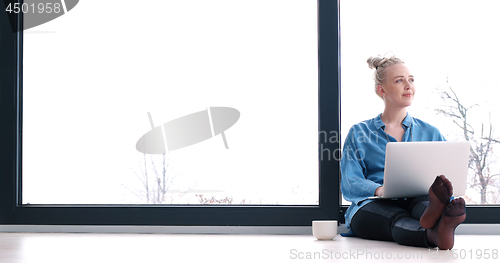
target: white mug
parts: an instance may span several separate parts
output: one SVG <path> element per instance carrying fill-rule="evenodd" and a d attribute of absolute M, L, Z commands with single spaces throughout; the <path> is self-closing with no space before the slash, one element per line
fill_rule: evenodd
<path fill-rule="evenodd" d="M 337 221 L 335 220 L 314 220 L 316 221 L 312 221 L 312 227 L 313 235 L 316 239 L 321 240 L 331 240 L 336 237 L 337 233 Z"/>

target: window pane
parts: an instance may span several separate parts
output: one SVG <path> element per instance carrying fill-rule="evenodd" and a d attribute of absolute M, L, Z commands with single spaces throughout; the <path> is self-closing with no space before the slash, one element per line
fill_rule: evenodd
<path fill-rule="evenodd" d="M 318 128 L 317 1 L 292 1 L 288 0 L 244 1 L 217 0 L 211 1 L 149 1 L 147 5 L 139 6 L 136 1 L 89 1 L 82 1 L 63 16 L 24 32 L 23 90 L 23 204 L 140 204 L 151 203 L 174 204 L 318 204 Z M 137 147 L 142 136 L 153 136 L 156 150 Z"/>
<path fill-rule="evenodd" d="M 342 125 L 343 142 L 350 127 L 354 124 L 374 117 L 383 111 L 383 102 L 375 95 L 372 77 L 373 72 L 367 67 L 366 60 L 371 56 L 392 52 L 405 61 L 415 75 L 417 91 L 415 101 L 409 109 L 410 114 L 439 128 L 448 140 L 466 140 L 464 130 L 455 123 L 463 125 L 464 117 L 457 118 L 436 112 L 443 109 L 446 113 L 458 113 L 458 104 L 449 99 L 443 101 L 441 94 L 446 92 L 458 100 L 466 110 L 467 136 L 478 159 L 471 157 L 467 190 L 465 198 L 468 204 L 500 204 L 499 185 L 500 166 L 497 152 L 500 135 L 498 131 L 500 109 L 498 105 L 500 82 L 495 76 L 500 69 L 498 48 L 500 40 L 495 33 L 500 22 L 500 18 L 495 13 L 500 6 L 500 1 L 486 0 L 470 2 L 445 0 L 441 1 L 390 1 L 350 0 L 341 2 L 342 52 Z"/>

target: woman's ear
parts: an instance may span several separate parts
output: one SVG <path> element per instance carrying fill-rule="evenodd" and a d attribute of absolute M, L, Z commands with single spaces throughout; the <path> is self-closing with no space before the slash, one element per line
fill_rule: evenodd
<path fill-rule="evenodd" d="M 385 91 L 383 87 L 381 86 L 383 85 L 378 85 L 377 88 L 377 94 L 382 98 L 386 97 L 385 96 Z"/>

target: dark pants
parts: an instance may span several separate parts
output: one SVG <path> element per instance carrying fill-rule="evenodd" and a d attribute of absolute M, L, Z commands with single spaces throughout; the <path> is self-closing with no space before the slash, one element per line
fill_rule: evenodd
<path fill-rule="evenodd" d="M 421 247 L 429 247 L 427 241 L 425 229 L 420 226 L 419 220 L 427 207 L 428 203 L 428 196 L 421 196 L 423 197 L 394 200 L 376 200 L 365 205 L 358 210 L 353 217 L 350 224 L 351 230 L 359 237 L 369 239 L 387 241 L 394 241 L 403 245 Z"/>

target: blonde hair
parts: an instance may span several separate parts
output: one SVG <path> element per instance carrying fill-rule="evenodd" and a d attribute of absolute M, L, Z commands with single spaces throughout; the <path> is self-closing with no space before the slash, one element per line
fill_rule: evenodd
<path fill-rule="evenodd" d="M 372 57 L 368 58 L 367 62 L 370 69 L 375 69 L 374 75 L 373 76 L 375 83 L 375 92 L 377 96 L 382 97 L 378 94 L 377 87 L 379 85 L 381 85 L 385 78 L 386 69 L 390 66 L 395 64 L 404 63 L 401 59 L 398 58 L 393 55 L 389 57 L 378 55 L 380 56 Z"/>

